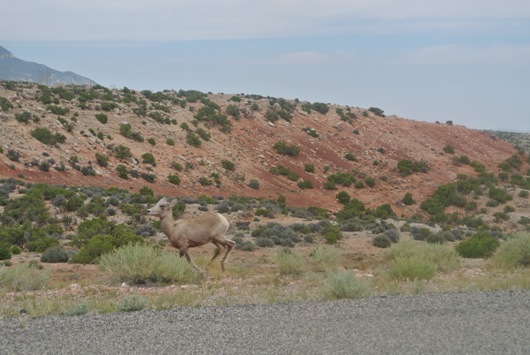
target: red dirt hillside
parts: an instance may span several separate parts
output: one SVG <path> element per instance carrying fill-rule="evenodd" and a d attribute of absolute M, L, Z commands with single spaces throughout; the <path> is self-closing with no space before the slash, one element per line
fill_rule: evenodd
<path fill-rule="evenodd" d="M 32 182 L 44 182 L 52 184 L 82 185 L 138 189 L 146 185 L 157 193 L 173 196 L 232 195 L 274 198 L 284 195 L 289 205 L 316 206 L 337 210 L 342 206 L 334 199 L 338 191 L 345 191 L 371 208 L 389 202 L 398 214 L 412 215 L 419 206 L 401 206 L 396 203 L 409 191 L 417 201 L 422 201 L 440 185 L 454 180 L 459 173 L 476 175 L 469 165 L 454 165 L 454 157 L 465 156 L 486 166 L 488 170 L 495 171 L 498 164 L 517 152 L 514 147 L 483 132 L 456 125 L 426 123 L 392 116 L 380 117 L 375 110 L 274 99 L 253 95 L 202 94 L 194 91 L 137 92 L 129 90 L 111 90 L 101 87 L 45 87 L 34 84 L 4 83 L 0 88 L 0 101 L 3 97 L 6 110 L 0 110 L 0 145 L 3 151 L 0 162 L 0 178 L 13 177 Z M 337 172 L 352 172 L 358 180 L 375 179 L 375 186 L 358 188 L 338 186 L 339 190 L 326 190 L 323 186 L 328 176 Z M 402 159 L 427 162 L 428 173 L 418 173 L 405 177 L 400 176 L 396 164 Z M 30 133 L 39 127 L 66 137 L 63 143 L 43 144 Z M 116 169 L 119 164 L 154 178 L 153 184 L 140 177 L 120 178 Z M 272 146 L 281 141 L 301 148 L 297 156 L 280 155 Z M 292 181 L 285 176 L 271 174 L 270 169 L 282 165 L 299 175 L 298 181 Z M 189 132 L 209 134 L 210 138 L 200 139 L 200 148 L 188 143 Z M 141 142 L 120 134 L 120 126 L 128 123 Z M 119 159 L 115 148 L 121 145 L 130 149 L 132 158 Z M 97 163 L 96 153 L 109 159 L 106 168 Z M 144 153 L 151 153 L 156 164 L 142 163 Z M 180 184 L 176 186 L 167 180 L 170 174 L 179 176 Z M 311 181 L 313 188 L 301 189 L 296 183 L 303 181 Z M 91 167 L 95 175 L 83 175 L 84 167 Z M 219 185 L 204 186 L 218 175 Z M 305 164 L 314 165 L 314 173 L 305 172 Z M 250 180 L 259 182 L 259 189 L 248 187 Z M 446 146 L 454 147 L 455 154 L 443 153 Z M 99 114 L 108 118 L 106 124 L 95 118 Z M 227 163 L 233 163 L 233 170 L 227 169 Z M 49 169 L 42 167 L 44 161 L 49 163 Z M 18 161 L 12 160 L 13 154 L 18 155 Z"/>

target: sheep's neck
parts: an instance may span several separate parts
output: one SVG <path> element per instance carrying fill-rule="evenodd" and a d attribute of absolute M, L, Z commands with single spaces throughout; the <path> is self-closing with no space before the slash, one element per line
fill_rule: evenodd
<path fill-rule="evenodd" d="M 169 214 L 161 218 L 161 229 L 169 238 L 170 232 L 175 222 L 171 214 Z"/>

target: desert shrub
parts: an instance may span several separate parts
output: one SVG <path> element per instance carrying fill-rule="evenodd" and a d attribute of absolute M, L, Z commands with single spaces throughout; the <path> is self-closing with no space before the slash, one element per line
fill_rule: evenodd
<path fill-rule="evenodd" d="M 325 296 L 331 299 L 350 299 L 364 297 L 370 295 L 370 287 L 367 282 L 355 276 L 352 271 L 348 270 L 340 271 L 335 273 L 331 272 L 328 272 L 327 279 L 327 284 L 324 289 Z"/>
<path fill-rule="evenodd" d="M 471 237 L 459 243 L 454 249 L 463 257 L 468 258 L 486 258 L 491 256 L 500 245 L 499 240 L 495 238 L 486 232 L 477 232 Z"/>
<path fill-rule="evenodd" d="M 183 283 L 196 282 L 198 279 L 198 275 L 191 265 L 184 259 L 175 254 L 169 253 L 164 253 L 152 246 L 139 244 L 129 244 L 113 251 L 102 256 L 99 262 L 99 266 L 111 282 L 117 284 L 124 282 L 135 284 L 141 284 L 149 282 L 162 283 Z"/>
<path fill-rule="evenodd" d="M 339 240 L 342 239 L 342 233 L 340 227 L 337 225 L 332 224 L 328 222 L 324 227 L 323 232 L 324 237 L 326 241 L 326 243 L 330 244 L 334 244 L 338 243 Z"/>
<path fill-rule="evenodd" d="M 53 133 L 46 128 L 36 127 L 38 128 L 36 128 L 30 132 L 31 136 L 38 140 L 42 143 L 48 145 L 54 145 L 58 143 L 64 143 L 66 139 L 67 138 L 63 135 L 58 133 Z"/>
<path fill-rule="evenodd" d="M 2 244 L 0 244 L 0 260 L 6 260 L 11 259 L 12 255 L 12 253 L 8 245 Z"/>
<path fill-rule="evenodd" d="M 411 233 L 413 237 L 414 240 L 418 240 L 423 241 L 433 234 L 430 229 L 422 227 L 412 227 L 411 229 Z"/>
<path fill-rule="evenodd" d="M 380 248 L 387 248 L 391 246 L 392 245 L 392 241 L 386 236 L 382 234 L 375 236 L 372 240 L 372 245 L 373 245 Z"/>
<path fill-rule="evenodd" d="M 293 156 L 293 157 L 298 155 L 300 151 L 300 147 L 297 147 L 299 146 L 293 144 L 291 145 L 283 141 L 278 141 L 280 142 L 275 143 L 273 147 L 273 148 L 276 152 L 280 154 L 289 156 Z"/>
<path fill-rule="evenodd" d="M 387 229 L 384 233 L 384 237 L 385 235 L 392 243 L 396 243 L 399 242 L 400 238 L 400 234 L 399 231 L 393 228 L 389 228 L 391 229 Z"/>
<path fill-rule="evenodd" d="M 181 181 L 180 177 L 176 174 L 175 175 L 170 174 L 168 177 L 169 182 L 175 185 L 180 185 Z"/>
<path fill-rule="evenodd" d="M 105 124 L 108 122 L 108 118 L 106 114 L 98 113 L 100 114 L 96 114 L 95 117 L 100 123 Z"/>
<path fill-rule="evenodd" d="M 392 260 L 388 269 L 388 274 L 391 279 L 402 280 L 427 280 L 431 279 L 435 276 L 437 269 L 435 264 L 430 260 L 422 256 L 399 256 Z"/>
<path fill-rule="evenodd" d="M 133 312 L 142 310 L 146 307 L 148 302 L 146 298 L 140 295 L 136 294 L 132 294 L 130 295 L 126 295 L 123 299 L 117 306 L 118 311 L 123 312 Z"/>
<path fill-rule="evenodd" d="M 95 170 L 93 169 L 91 165 L 88 165 L 81 168 L 81 173 L 85 176 L 95 176 L 96 174 Z"/>
<path fill-rule="evenodd" d="M 339 203 L 343 204 L 344 205 L 350 202 L 350 196 L 346 191 L 342 191 L 336 194 L 338 195 L 335 196 Z"/>
<path fill-rule="evenodd" d="M 20 154 L 19 152 L 12 149 L 8 149 L 6 156 L 7 156 L 11 161 L 18 162 L 20 158 Z"/>
<path fill-rule="evenodd" d="M 122 145 L 119 145 L 114 148 L 114 153 L 117 158 L 121 160 L 131 158 L 132 156 L 132 154 L 130 148 L 127 147 Z"/>
<path fill-rule="evenodd" d="M 70 110 L 68 108 L 64 108 L 56 105 L 50 105 L 47 107 L 50 112 L 54 114 L 63 116 L 67 114 Z"/>
<path fill-rule="evenodd" d="M 505 190 L 503 188 L 499 188 L 492 186 L 489 190 L 488 196 L 492 199 L 500 203 L 500 204 L 505 203 L 512 200 L 512 198 L 510 194 Z"/>
<path fill-rule="evenodd" d="M 202 145 L 201 141 L 199 137 L 195 132 L 189 131 L 186 136 L 186 142 L 190 145 L 198 148 L 199 147 Z"/>
<path fill-rule="evenodd" d="M 9 100 L 4 97 L 0 96 L 0 109 L 2 109 L 2 111 L 6 112 L 13 108 L 13 106 Z"/>
<path fill-rule="evenodd" d="M 155 174 L 145 173 L 141 173 L 140 176 L 143 179 L 148 182 L 153 183 L 154 183 L 155 179 L 156 179 L 156 175 Z"/>
<path fill-rule="evenodd" d="M 15 114 L 15 119 L 19 122 L 24 123 L 28 123 L 31 119 L 33 116 L 30 112 L 26 111 L 24 112 Z"/>
<path fill-rule="evenodd" d="M 313 189 L 313 185 L 311 181 L 307 180 L 302 180 L 297 183 L 297 186 L 301 189 Z"/>
<path fill-rule="evenodd" d="M 43 253 L 40 258 L 40 261 L 46 263 L 63 263 L 68 261 L 69 259 L 69 255 L 67 251 L 60 247 L 53 247 L 46 249 Z"/>
<path fill-rule="evenodd" d="M 406 258 L 417 257 L 422 258 L 430 261 L 436 266 L 436 270 L 443 272 L 449 272 L 459 267 L 460 261 L 458 254 L 452 247 L 445 245 L 420 243 L 409 240 L 402 240 L 388 248 L 385 253 L 385 260 L 391 262 L 400 257 L 408 257 Z"/>
<path fill-rule="evenodd" d="M 492 262 L 496 265 L 503 267 L 517 267 L 519 266 L 526 267 L 530 266 L 530 233 L 526 232 L 527 233 L 521 233 L 513 237 L 509 238 L 506 242 L 502 243 L 492 258 Z"/>
<path fill-rule="evenodd" d="M 525 190 L 521 190 L 518 194 L 518 197 L 523 198 L 528 198 L 529 196 L 529 191 Z"/>
<path fill-rule="evenodd" d="M 90 310 L 90 308 L 88 304 L 84 303 L 78 303 L 73 306 L 64 312 L 63 314 L 67 316 L 79 316 L 87 314 Z"/>
<path fill-rule="evenodd" d="M 142 162 L 145 164 L 150 164 L 154 166 L 156 166 L 155 158 L 154 158 L 153 154 L 149 153 L 144 153 L 142 156 Z"/>
<path fill-rule="evenodd" d="M 428 166 L 425 162 L 421 161 L 417 162 L 418 161 L 412 161 L 407 159 L 403 159 L 398 162 L 397 167 L 399 171 L 402 176 L 406 176 L 410 175 L 414 172 L 420 172 L 425 173 L 429 170 Z"/>
<path fill-rule="evenodd" d="M 257 189 L 256 190 L 260 188 L 260 184 L 258 180 L 250 180 L 248 184 L 246 185 L 249 187 L 253 189 Z"/>
<path fill-rule="evenodd" d="M 323 246 L 317 246 L 310 254 L 310 256 L 313 267 L 316 271 L 324 271 L 336 269 L 341 265 L 342 260 L 342 256 L 339 249 L 335 247 Z"/>
<path fill-rule="evenodd" d="M 443 149 L 444 152 L 448 154 L 455 154 L 455 148 L 450 145 L 446 145 Z"/>
<path fill-rule="evenodd" d="M 306 267 L 305 261 L 302 255 L 295 251 L 285 250 L 285 249 L 278 252 L 276 256 L 276 260 L 279 271 L 281 275 L 297 275 L 301 274 L 305 271 Z"/>
<path fill-rule="evenodd" d="M 230 171 L 234 171 L 235 169 L 235 165 L 232 161 L 226 160 L 222 160 L 221 163 L 222 166 L 225 170 Z"/>
<path fill-rule="evenodd" d="M 370 187 L 374 187 L 376 183 L 375 179 L 372 177 L 368 177 L 365 181 L 366 185 Z"/>
<path fill-rule="evenodd" d="M 20 263 L 12 267 L 0 267 L 0 287 L 10 291 L 20 292 L 21 291 L 31 291 L 43 289 L 48 284 L 49 276 L 52 270 L 41 270 L 27 263 Z"/>
<path fill-rule="evenodd" d="M 416 202 L 413 198 L 412 194 L 408 192 L 407 192 L 403 198 L 402 201 L 405 205 L 412 205 L 416 203 Z"/>
<path fill-rule="evenodd" d="M 442 244 L 446 242 L 447 241 L 443 234 L 441 233 L 432 233 L 424 240 L 428 243 L 433 244 Z"/>
<path fill-rule="evenodd" d="M 108 165 L 108 158 L 105 154 L 97 153 L 95 155 L 97 163 L 101 166 L 103 167 L 107 167 Z"/>

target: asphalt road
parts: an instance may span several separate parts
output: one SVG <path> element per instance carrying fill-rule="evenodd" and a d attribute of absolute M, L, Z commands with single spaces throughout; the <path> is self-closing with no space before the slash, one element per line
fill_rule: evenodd
<path fill-rule="evenodd" d="M 504 291 L 502 292 L 438 294 L 398 297 L 373 297 L 364 299 L 327 302 L 311 302 L 265 305 L 246 305 L 222 307 L 180 308 L 169 311 L 146 311 L 105 315 L 89 315 L 74 317 L 48 317 L 36 319 L 14 319 L 0 322 L 0 354 L 311 354 L 530 354 L 530 291 Z"/>

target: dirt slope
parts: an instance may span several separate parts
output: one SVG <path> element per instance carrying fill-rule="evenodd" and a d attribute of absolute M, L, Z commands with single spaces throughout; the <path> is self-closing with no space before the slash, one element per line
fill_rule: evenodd
<path fill-rule="evenodd" d="M 62 116 L 50 112 L 50 105 L 41 102 L 46 90 L 34 84 L 19 84 L 13 87 L 0 86 L 0 97 L 6 98 L 14 107 L 0 113 L 0 146 L 4 149 L 0 159 L 0 177 L 21 177 L 29 181 L 74 185 L 116 186 L 131 189 L 147 186 L 159 193 L 173 196 L 220 195 L 241 195 L 275 199 L 280 195 L 285 196 L 289 205 L 316 206 L 337 210 L 341 208 L 334 196 L 342 189 L 371 207 L 389 202 L 398 214 L 410 215 L 417 212 L 418 206 L 403 206 L 397 202 L 409 191 L 418 202 L 428 196 L 440 185 L 454 180 L 459 173 L 474 175 L 473 169 L 467 165 L 456 166 L 453 161 L 455 156 L 466 156 L 494 171 L 499 163 L 518 151 L 514 147 L 483 132 L 456 125 L 427 123 L 392 116 L 380 117 L 365 109 L 330 105 L 327 114 L 304 110 L 304 103 L 290 102 L 295 108 L 290 122 L 281 119 L 271 123 L 265 118 L 267 110 L 278 109 L 278 102 L 272 105 L 268 98 L 238 95 L 208 94 L 206 98 L 217 105 L 223 115 L 229 105 L 237 106 L 241 112 L 239 120 L 227 116 L 232 125 L 230 132 L 222 132 L 219 126 L 205 121 L 197 122 L 194 117 L 205 104 L 199 102 L 186 102 L 185 97 L 174 91 L 164 92 L 165 99 L 154 101 L 139 92 L 131 92 L 137 102 L 124 102 L 124 90 L 111 90 L 99 87 L 88 89 L 98 93 L 100 97 L 87 100 L 84 108 L 80 108 L 80 96 L 64 99 L 51 92 L 52 104 L 70 110 Z M 353 172 L 360 181 L 372 176 L 376 182 L 375 187 L 356 188 L 352 186 L 333 191 L 322 188 L 327 176 L 336 172 Z M 45 127 L 66 137 L 66 142 L 50 146 L 43 144 L 30 135 L 36 127 Z M 397 169 L 397 163 L 401 158 L 428 163 L 429 171 L 401 177 Z M 300 189 L 295 181 L 271 173 L 269 168 L 281 165 L 288 168 L 313 184 L 314 189 Z M 121 179 L 116 171 L 117 164 L 123 164 L 129 169 L 156 175 L 155 183 L 150 183 L 141 178 Z M 202 128 L 211 135 L 209 142 L 202 140 L 199 148 L 186 143 L 186 133 Z M 279 155 L 272 146 L 280 141 L 300 146 L 300 153 L 294 157 Z M 119 134 L 122 123 L 130 123 L 132 131 L 140 133 L 146 141 L 137 142 Z M 133 157 L 122 161 L 115 156 L 114 149 L 118 144 L 130 148 Z M 85 176 L 69 161 L 73 155 L 77 156 L 79 167 L 92 166 L 97 175 Z M 213 172 L 220 176 L 221 186 L 203 186 L 198 182 L 201 177 L 211 178 Z M 156 166 L 142 163 L 143 153 L 150 153 L 156 158 Z M 109 158 L 107 168 L 96 164 L 96 152 Z M 15 117 L 27 111 L 34 117 L 27 123 L 19 122 Z M 146 100 L 146 116 L 136 115 L 140 100 Z M 179 174 L 181 185 L 172 185 L 167 178 L 169 174 Z M 101 111 L 101 104 L 112 101 L 118 106 L 110 111 Z M 220 164 L 224 159 L 234 163 L 235 171 L 228 171 Z M 177 172 L 171 166 L 172 162 L 194 167 Z M 19 161 L 11 161 L 7 155 L 9 150 L 20 153 Z M 39 170 L 39 164 L 51 160 L 49 172 Z M 349 122 L 342 119 L 337 109 L 354 116 Z M 96 114 L 108 115 L 108 122 L 104 124 L 95 119 Z M 448 145 L 454 147 L 455 155 L 444 153 L 443 148 Z M 306 173 L 304 164 L 314 164 L 315 172 Z M 259 190 L 247 186 L 252 179 L 259 182 Z M 160 123 L 153 119 L 156 115 L 174 123 Z M 304 129 L 314 129 L 319 137 L 310 136 Z M 53 166 L 65 165 L 65 171 L 57 171 Z M 346 153 L 351 153 L 356 161 L 345 159 Z M 166 144 L 167 138 L 176 142 L 173 146 Z M 148 138 L 155 139 L 155 145 L 148 144 Z M 69 87 L 65 90 L 76 91 L 82 88 Z M 184 122 L 190 127 L 187 131 L 181 127 Z M 59 119 L 71 126 L 71 132 Z"/>

